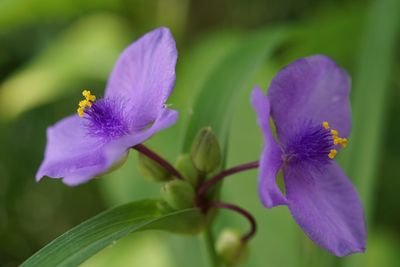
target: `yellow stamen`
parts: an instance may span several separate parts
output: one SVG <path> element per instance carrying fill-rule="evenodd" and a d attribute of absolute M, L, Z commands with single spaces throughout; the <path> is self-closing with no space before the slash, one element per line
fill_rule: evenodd
<path fill-rule="evenodd" d="M 334 136 L 338 136 L 339 135 L 338 131 L 332 129 L 331 132 L 332 135 Z"/>
<path fill-rule="evenodd" d="M 87 107 L 91 108 L 93 103 L 96 99 L 97 98 L 93 95 L 91 93 L 89 90 L 84 90 L 82 93 L 82 94 L 85 98 L 85 99 L 80 101 L 78 105 L 79 106 L 77 110 L 78 115 L 81 117 L 85 116 L 84 115 L 84 112 Z"/>
<path fill-rule="evenodd" d="M 86 100 L 83 100 L 79 102 L 79 107 L 84 108 L 93 106 L 92 105 L 92 103 L 90 101 Z"/>
<path fill-rule="evenodd" d="M 342 143 L 342 139 L 339 137 L 335 136 L 333 137 L 334 143 L 334 145 L 337 145 Z"/>
<path fill-rule="evenodd" d="M 337 154 L 337 150 L 336 149 L 332 149 L 328 155 L 328 156 L 330 159 L 334 159 Z"/>
<path fill-rule="evenodd" d="M 83 117 L 84 115 L 84 108 L 79 107 L 77 110 L 77 112 L 79 116 L 79 117 Z"/>
<path fill-rule="evenodd" d="M 92 102 L 96 100 L 96 97 L 94 95 L 93 96 L 89 90 L 84 90 L 82 93 L 82 94 L 85 98 L 87 101 L 91 101 Z"/>
<path fill-rule="evenodd" d="M 343 148 L 347 147 L 348 141 L 348 139 L 346 138 L 342 138 L 339 136 L 339 132 L 337 130 L 331 129 L 330 128 L 329 124 L 327 121 L 323 121 L 322 126 L 326 129 L 328 130 L 329 129 L 332 136 L 334 146 L 335 145 L 341 145 L 342 149 Z M 328 156 L 330 159 L 334 159 L 338 152 L 336 149 L 332 149 L 328 155 Z"/>
<path fill-rule="evenodd" d="M 347 138 L 342 138 L 341 140 L 341 144 L 343 148 L 347 147 L 348 142 Z"/>

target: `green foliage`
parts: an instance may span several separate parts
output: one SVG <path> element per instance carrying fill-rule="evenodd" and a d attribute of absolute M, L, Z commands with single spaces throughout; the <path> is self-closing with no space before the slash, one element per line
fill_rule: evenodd
<path fill-rule="evenodd" d="M 282 41 L 287 31 L 279 28 L 277 29 L 260 31 L 246 37 L 239 47 L 230 53 L 209 76 L 200 93 L 193 108 L 193 114 L 190 120 L 186 134 L 183 149 L 185 151 L 189 151 L 192 141 L 199 130 L 206 126 L 210 126 L 215 133 L 222 147 L 222 152 L 226 151 L 226 136 L 227 138 L 232 113 L 237 102 L 243 94 L 243 91 L 260 67 Z"/>
<path fill-rule="evenodd" d="M 399 0 L 350 1 L 286 1 L 254 1 L 240 0 L 227 3 L 211 1 L 170 0 L 166 1 L 18 0 L 2 0 L 0 5 L 0 73 L 5 74 L 0 83 L 0 212 L 0 261 L 12 266 L 16 265 L 58 233 L 104 207 L 133 200 L 159 196 L 159 185 L 139 179 L 135 153 L 131 153 L 126 163 L 122 168 L 83 187 L 70 189 L 51 181 L 33 184 L 34 167 L 41 159 L 46 126 L 74 111 L 76 95 L 87 86 L 101 93 L 113 63 L 125 45 L 134 39 L 131 33 L 142 33 L 156 26 L 163 25 L 171 27 L 178 40 L 179 59 L 177 69 L 177 84 L 170 102 L 181 114 L 176 126 L 151 139 L 148 143 L 172 161 L 182 152 L 188 153 L 194 137 L 201 128 L 211 126 L 215 132 L 223 152 L 223 166 L 256 159 L 260 151 L 261 139 L 249 102 L 248 94 L 255 83 L 265 89 L 277 70 L 294 59 L 316 53 L 326 53 L 348 70 L 353 79 L 352 105 L 354 126 L 348 149 L 343 152 L 339 159 L 359 190 L 367 211 L 369 235 L 366 255 L 351 256 L 349 260 L 335 258 L 315 246 L 297 227 L 286 208 L 267 210 L 261 207 L 256 191 L 256 172 L 241 174 L 225 183 L 221 193 L 224 200 L 234 202 L 250 210 L 256 217 L 259 227 L 257 236 L 249 243 L 250 256 L 242 265 L 247 266 L 397 266 L 400 235 L 397 225 L 400 218 L 395 212 L 400 199 L 396 194 L 396 175 L 400 159 L 396 153 L 400 144 L 396 135 L 399 97 L 397 84 L 392 83 L 399 71 L 397 51 L 400 13 Z M 59 263 L 71 265 L 82 261 L 131 232 L 153 229 L 175 230 L 196 233 L 204 225 L 196 210 L 174 211 L 157 201 L 143 201 L 120 206 L 97 216 L 58 238 L 25 263 L 42 266 Z M 135 234 L 87 261 L 87 266 L 125 266 L 135 254 L 130 251 L 147 246 L 150 252 L 145 266 L 206 266 L 197 239 L 147 232 L 140 236 Z M 213 231 L 230 226 L 245 230 L 247 226 L 239 216 L 221 212 Z M 178 166 L 195 186 L 196 172 L 180 160 Z M 152 264 L 149 259 L 160 253 L 167 262 Z M 187 222 L 199 222 L 198 227 L 187 229 Z M 243 30 L 269 24 L 264 30 Z M 80 200 L 86 207 L 75 210 Z M 282 29 L 283 21 L 291 23 Z M 71 210 L 78 214 L 71 219 Z M 49 235 L 43 235 L 48 227 Z M 394 121 L 388 125 L 389 117 Z"/>
<path fill-rule="evenodd" d="M 22 266 L 76 266 L 95 254 L 100 250 L 116 242 L 116 241 L 130 233 L 144 230 L 155 229 L 168 231 L 189 233 L 197 230 L 202 224 L 202 217 L 195 209 L 191 209 L 176 211 L 165 213 L 161 212 L 158 205 L 159 201 L 153 200 L 146 200 L 144 201 L 134 202 L 115 207 L 96 216 L 70 230 L 50 243 L 23 263 Z"/>

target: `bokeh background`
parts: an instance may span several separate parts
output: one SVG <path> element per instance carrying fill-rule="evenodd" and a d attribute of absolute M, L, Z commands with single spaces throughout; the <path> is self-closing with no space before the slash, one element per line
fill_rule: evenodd
<path fill-rule="evenodd" d="M 133 200 L 158 196 L 160 185 L 147 181 L 137 172 L 136 155 L 131 153 L 128 162 L 116 172 L 78 187 L 68 188 L 59 180 L 45 179 L 39 183 L 34 182 L 34 175 L 43 157 L 46 127 L 75 111 L 82 89 L 89 88 L 98 96 L 102 95 L 109 72 L 122 49 L 145 32 L 162 25 L 172 28 L 180 55 L 177 67 L 177 85 L 170 103 L 181 112 L 181 120 L 177 125 L 154 137 L 148 144 L 173 161 L 181 151 L 186 127 L 193 113 L 193 104 L 202 88 L 214 86 L 217 95 L 220 84 L 229 83 L 231 78 L 223 72 L 236 64 L 238 74 L 252 77 L 242 85 L 242 92 L 231 110 L 233 118 L 229 132 L 227 166 L 257 159 L 261 149 L 261 136 L 249 103 L 249 93 L 255 82 L 266 89 L 271 78 L 281 67 L 297 58 L 317 53 L 327 54 L 348 70 L 353 79 L 352 99 L 354 126 L 349 147 L 339 155 L 339 159 L 359 191 L 367 213 L 368 229 L 367 253 L 338 259 L 321 250 L 308 240 L 291 218 L 285 206 L 266 211 L 259 202 L 256 192 L 256 171 L 232 177 L 225 183 L 222 198 L 240 205 L 251 211 L 258 221 L 259 232 L 250 245 L 250 257 L 242 266 L 398 266 L 400 259 L 400 138 L 400 77 L 399 51 L 400 23 L 400 0 L 351 1 L 317 0 L 96 0 L 0 0 L 0 266 L 16 266 L 50 241 L 75 225 L 111 206 Z M 142 266 L 151 267 L 188 266 L 199 267 L 209 265 L 201 238 L 176 236 L 155 231 L 130 235 L 86 262 L 82 266 Z M 279 38 L 259 37 L 257 46 L 271 46 L 269 55 L 260 55 L 262 64 L 240 64 L 242 44 L 258 35 L 277 34 Z M 247 222 L 235 214 L 221 212 L 215 230 L 216 234 L 225 227 L 234 227 L 242 231 L 247 231 Z"/>

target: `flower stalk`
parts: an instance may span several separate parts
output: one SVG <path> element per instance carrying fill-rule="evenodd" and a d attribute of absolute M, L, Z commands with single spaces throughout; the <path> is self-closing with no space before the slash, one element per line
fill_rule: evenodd
<path fill-rule="evenodd" d="M 214 201 L 210 203 L 210 207 L 225 209 L 227 209 L 235 212 L 238 213 L 244 217 L 249 221 L 250 225 L 250 229 L 247 234 L 243 235 L 241 240 L 244 243 L 248 242 L 255 234 L 257 230 L 257 227 L 256 222 L 254 218 L 249 212 L 242 208 L 236 205 L 229 203 L 222 202 L 218 201 Z"/>
<path fill-rule="evenodd" d="M 184 179 L 183 177 L 178 170 L 174 167 L 166 160 L 156 153 L 144 145 L 143 144 L 139 144 L 132 147 L 134 149 L 161 165 L 162 167 L 172 175 L 178 179 L 182 180 Z"/>
<path fill-rule="evenodd" d="M 197 191 L 196 201 L 195 201 L 198 206 L 201 206 L 203 201 L 204 196 L 210 188 L 226 177 L 234 174 L 248 170 L 258 168 L 259 166 L 259 162 L 257 161 L 253 161 L 255 162 L 251 162 L 239 165 L 223 171 L 218 174 L 205 182 L 201 185 Z"/>

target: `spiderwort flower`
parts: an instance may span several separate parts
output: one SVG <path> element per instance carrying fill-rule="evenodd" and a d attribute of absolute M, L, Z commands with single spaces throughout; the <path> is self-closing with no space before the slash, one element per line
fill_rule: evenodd
<path fill-rule="evenodd" d="M 84 100 L 79 102 L 77 114 L 64 119 L 47 129 L 47 144 L 44 159 L 36 175 L 37 182 L 44 176 L 55 178 L 63 178 L 63 182 L 69 185 L 76 185 L 86 182 L 95 176 L 105 172 L 126 155 L 129 148 L 143 142 L 157 132 L 176 123 L 178 112 L 166 108 L 165 104 L 175 84 L 175 68 L 177 57 L 177 52 L 175 42 L 169 30 L 165 28 L 158 28 L 146 34 L 123 51 L 116 63 L 108 81 L 104 98 L 99 100 L 88 90 L 83 91 Z"/>
<path fill-rule="evenodd" d="M 271 82 L 266 97 L 257 86 L 252 93 L 252 104 L 257 114 L 258 122 L 264 134 L 264 147 L 260 161 L 259 184 L 259 194 L 264 207 L 271 208 L 278 205 L 287 205 L 293 217 L 307 235 L 319 245 L 337 256 L 343 256 L 365 250 L 366 237 L 363 210 L 358 195 L 344 172 L 333 159 L 341 148 L 345 147 L 351 127 L 351 119 L 349 99 L 350 79 L 347 73 L 326 56 L 316 55 L 295 61 L 280 71 Z M 285 186 L 285 194 L 282 193 L 276 183 L 276 174 L 282 169 Z M 269 122 L 270 115 L 276 127 L 277 139 L 272 134 Z"/>

